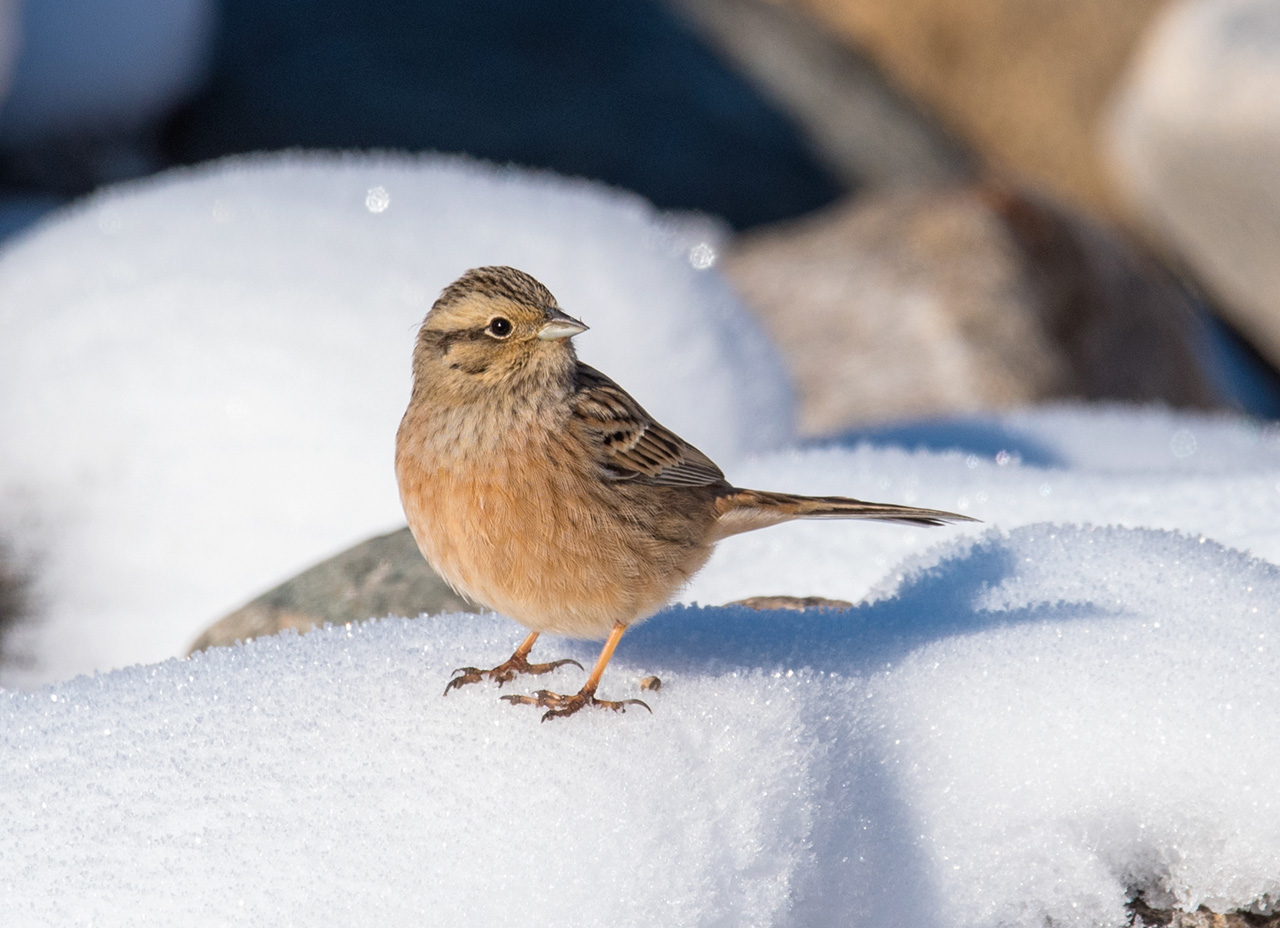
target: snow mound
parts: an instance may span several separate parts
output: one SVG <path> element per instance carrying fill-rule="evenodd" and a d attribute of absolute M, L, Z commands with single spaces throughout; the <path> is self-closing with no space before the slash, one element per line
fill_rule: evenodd
<path fill-rule="evenodd" d="M 1274 734 L 1280 721 L 1280 683 L 1274 673 L 1280 571 L 1202 539 L 1148 530 L 1068 529 L 1040 525 L 986 538 L 936 566 L 913 572 L 883 608 L 902 613 L 901 594 L 937 589 L 968 602 L 968 613 L 947 637 L 913 650 L 873 691 L 882 722 L 893 735 L 883 758 L 895 771 L 895 784 L 924 836 L 918 847 L 956 925 L 1044 924 L 1086 926 L 1124 923 L 1123 901 L 1135 889 L 1156 906 L 1246 908 L 1280 898 L 1280 753 Z"/>
<path fill-rule="evenodd" d="M 23 7 L 30 5 L 31 0 L 26 3 L 21 0 L 0 0 L 0 112 L 2 112 L 8 95 L 20 46 L 23 40 L 21 24 Z"/>
<path fill-rule="evenodd" d="M 390 620 L 273 639 L 1 696 L 0 902 L 11 925 L 59 923 L 232 925 L 269 923 L 414 925 L 519 920 L 521 924 L 986 926 L 1123 925 L 1127 893 L 1184 906 L 1242 907 L 1280 895 L 1280 683 L 1273 671 L 1280 574 L 1275 567 L 1195 537 L 1155 530 L 1038 525 L 956 539 L 917 559 L 870 601 L 846 613 L 757 613 L 738 608 L 671 608 L 625 637 L 601 691 L 610 697 L 637 695 L 636 678 L 656 672 L 665 682 L 648 712 L 589 713 L 543 725 L 535 711 L 503 705 L 485 685 L 440 697 L 453 666 L 502 660 L 521 635 L 515 624 L 492 615 Z M 535 654 L 590 658 L 590 645 L 546 638 Z M 582 674 L 563 668 L 553 680 L 561 690 L 577 686 Z"/>
<path fill-rule="evenodd" d="M 6 680 L 41 681 L 176 654 L 209 622 L 299 569 L 403 520 L 391 465 L 394 434 L 409 391 L 409 360 L 417 326 L 440 290 L 470 266 L 512 264 L 538 276 L 592 330 L 577 339 L 582 357 L 617 379 L 662 420 L 725 464 L 785 440 L 792 424 L 791 397 L 782 362 L 711 265 L 720 233 L 706 222 L 661 216 L 640 198 L 597 185 L 445 157 L 292 155 L 226 161 L 107 190 L 44 222 L 0 255 L 0 526 L 19 526 L 42 571 L 37 591 L 46 612 L 28 649 L 38 665 Z"/>
<path fill-rule="evenodd" d="M 984 417 L 870 429 L 838 443 L 761 455 L 725 470 L 730 481 L 741 486 L 823 495 L 839 494 L 961 512 L 1007 530 L 1040 522 L 1112 525 L 1173 530 L 1209 539 L 1280 565 L 1280 431 L 1255 421 L 1227 415 L 1200 415 L 1157 408 L 1058 406 Z M 978 525 L 928 529 L 849 522 L 797 522 L 721 541 L 706 567 L 681 594 L 681 601 L 719 604 L 754 595 L 816 595 L 856 602 L 900 572 L 902 563 L 955 534 L 980 533 Z"/>
<path fill-rule="evenodd" d="M 216 4 L 210 0 L 26 0 L 21 5 L 21 36 L 9 96 L 0 109 L 0 145 L 41 144 L 64 134 L 135 131 L 164 117 L 172 108 L 199 89 L 210 67 Z"/>

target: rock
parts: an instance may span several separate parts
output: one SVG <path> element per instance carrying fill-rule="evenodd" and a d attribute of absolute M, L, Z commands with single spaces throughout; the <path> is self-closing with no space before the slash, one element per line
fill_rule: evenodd
<path fill-rule="evenodd" d="M 811 435 L 892 419 L 965 413 L 1065 398 L 1164 402 L 1175 406 L 1208 407 L 1220 403 L 1197 354 L 1195 304 L 1158 265 L 1110 231 L 1040 196 L 986 183 L 938 191 L 901 191 L 866 196 L 804 219 L 742 235 L 724 255 L 722 270 L 769 329 L 789 360 L 801 397 L 801 431 Z"/>
<path fill-rule="evenodd" d="M 840 610 L 852 608 L 853 604 L 847 601 L 814 596 L 801 597 L 781 595 L 768 595 L 751 597 L 727 603 L 726 606 L 739 606 L 762 611 L 772 610 L 805 611 L 812 609 L 821 609 Z"/>
<path fill-rule="evenodd" d="M 931 111 L 990 162 L 1005 166 L 1071 205 L 1113 217 L 1125 215 L 1096 145 L 1099 118 L 1145 27 L 1170 0 L 915 0 L 777 0 L 785 5 L 810 11 L 874 61 L 919 104 Z"/>
<path fill-rule="evenodd" d="M 29 616 L 29 580 L 28 571 L 20 564 L 12 547 L 0 539 L 0 655 L 7 659 L 13 659 L 13 655 L 9 653 L 9 633 Z"/>
<path fill-rule="evenodd" d="M 1215 928 L 1280 928 L 1280 914 L 1265 915 L 1239 911 L 1216 913 L 1203 906 L 1192 912 L 1171 908 L 1159 908 L 1147 904 L 1140 893 L 1127 904 L 1131 915 L 1130 924 L 1139 928 Z"/>
<path fill-rule="evenodd" d="M 367 540 L 309 569 L 215 622 L 199 636 L 187 653 L 275 634 L 288 628 L 301 633 L 324 624 L 342 624 L 393 615 L 408 616 L 454 612 L 477 612 L 481 609 L 451 589 L 425 562 L 407 528 Z M 817 597 L 762 596 L 729 603 L 759 609 L 849 608 L 851 603 Z M 0 557 L 0 618 L 6 604 L 4 562 Z M 660 680 L 650 688 L 657 690 Z"/>
<path fill-rule="evenodd" d="M 205 631 L 192 646 L 189 653 L 273 634 L 288 628 L 303 632 L 323 624 L 340 624 L 391 615 L 415 616 L 424 613 L 475 612 L 479 609 L 452 590 L 425 562 L 407 527 L 389 534 L 375 537 L 313 567 L 219 620 Z"/>
<path fill-rule="evenodd" d="M 1272 0 L 1195 0 L 1171 5 L 1153 29 L 1120 91 L 1110 123 L 1108 141 L 1119 183 L 1155 236 L 1190 266 L 1219 303 L 1222 312 L 1274 366 L 1280 363 L 1280 172 L 1280 6 Z"/>
<path fill-rule="evenodd" d="M 768 0 L 667 0 L 672 7 L 682 12 L 722 55 L 800 128 L 826 166 L 850 187 L 923 186 L 956 181 L 970 174 L 976 165 L 972 153 L 896 89 L 862 51 L 849 45 L 817 19 L 794 7 Z"/>

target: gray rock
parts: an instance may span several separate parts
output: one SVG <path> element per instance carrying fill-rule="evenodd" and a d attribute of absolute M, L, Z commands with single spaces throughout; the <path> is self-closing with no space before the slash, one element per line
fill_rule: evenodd
<path fill-rule="evenodd" d="M 452 590 L 424 561 L 407 527 L 395 532 L 370 539 L 307 570 L 228 615 L 209 627 L 191 647 L 191 653 L 292 629 L 303 632 L 324 624 L 340 624 L 391 615 L 415 616 L 424 613 L 475 611 L 479 609 Z"/>
<path fill-rule="evenodd" d="M 29 617 L 29 575 L 10 546 L 0 539 L 0 652 L 8 661 L 14 658 L 8 651 L 10 633 L 25 619 Z"/>
<path fill-rule="evenodd" d="M 892 191 L 859 198 L 810 217 L 743 235 L 726 251 L 721 269 L 770 331 L 789 362 L 801 396 L 801 432 L 813 435 L 893 419 L 961 414 L 1065 398 L 1158 401 L 1176 406 L 1209 407 L 1220 402 L 1201 365 L 1194 302 L 1160 267 L 1110 231 L 1041 197 L 991 183 L 936 190 Z"/>
<path fill-rule="evenodd" d="M 958 180 L 972 174 L 977 160 L 963 145 L 888 82 L 867 56 L 847 43 L 817 19 L 793 7 L 770 0 L 666 0 L 692 22 L 708 43 L 733 63 L 736 70 L 797 125 L 828 169 L 852 189 L 936 184 Z"/>
<path fill-rule="evenodd" d="M 1117 180 L 1154 236 L 1189 266 L 1221 305 L 1221 311 L 1273 365 L 1280 365 L 1280 6 L 1270 0 L 1201 0 L 1170 5 L 1151 32 L 1118 95 L 1109 126 L 1108 142 Z"/>
<path fill-rule="evenodd" d="M 367 540 L 307 570 L 212 624 L 191 647 L 189 653 L 274 634 L 287 629 L 303 632 L 325 624 L 343 624 L 391 615 L 412 616 L 450 612 L 477 612 L 480 608 L 452 590 L 425 562 L 407 527 L 392 533 Z M 756 597 L 730 604 L 759 609 L 849 608 L 848 602 L 811 597 Z M 3 563 L 0 559 L 0 597 L 5 592 Z"/>

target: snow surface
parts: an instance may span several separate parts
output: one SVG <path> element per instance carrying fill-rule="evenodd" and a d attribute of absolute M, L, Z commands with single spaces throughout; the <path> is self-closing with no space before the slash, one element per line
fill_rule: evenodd
<path fill-rule="evenodd" d="M 408 396 L 410 353 L 418 324 L 440 290 L 470 266 L 505 262 L 534 273 L 592 330 L 575 340 L 584 359 L 611 373 L 658 417 L 726 464 L 787 439 L 793 422 L 791 394 L 781 359 L 711 265 L 720 232 L 709 221 L 661 216 L 638 197 L 592 184 L 450 158 L 295 155 L 226 161 L 108 190 L 39 224 L 0 255 L 0 530 L 10 525 L 25 558 L 39 564 L 37 595 L 43 614 L 23 648 L 35 663 L 3 668 L 0 683 L 26 685 L 180 653 L 210 622 L 308 565 L 403 521 L 391 465 L 394 433 Z"/>
<path fill-rule="evenodd" d="M 846 445 L 761 455 L 730 474 L 743 483 L 954 506 L 985 518 L 988 525 L 937 529 L 831 522 L 779 527 L 725 541 L 689 593 L 710 602 L 768 592 L 864 599 L 854 610 L 800 615 L 678 605 L 628 633 L 604 680 L 604 696 L 645 696 L 655 712 L 591 713 L 541 726 L 537 711 L 503 705 L 487 685 L 440 697 L 454 666 L 501 661 L 523 631 L 494 615 L 393 619 L 276 638 L 1 696 L 0 907 L 15 924 L 417 924 L 458 922 L 633 925 L 1116 926 L 1126 923 L 1125 899 L 1140 890 L 1150 904 L 1267 910 L 1280 895 L 1280 681 L 1274 674 L 1280 550 L 1268 528 L 1280 510 L 1280 438 L 1249 420 L 1161 411 L 1062 407 L 853 435 Z M 545 637 L 535 654 L 593 660 L 594 645 Z M 582 673 L 564 668 L 552 679 L 561 690 L 579 686 Z M 660 693 L 638 693 L 639 677 L 660 675 Z"/>
<path fill-rule="evenodd" d="M 727 477 L 737 485 L 820 494 L 840 494 L 958 511 L 1006 528 L 1038 523 L 1095 524 L 1174 530 L 1204 536 L 1280 565 L 1280 428 L 1229 415 L 1178 413 L 1165 410 L 1061 405 L 1002 415 L 870 429 L 846 437 L 843 441 L 756 459 L 730 469 Z M 724 540 L 682 597 L 685 602 L 722 603 L 750 595 L 817 595 L 856 602 L 894 573 L 903 560 L 938 543 L 937 531 L 869 529 L 863 522 L 796 522 Z M 786 563 L 786 570 L 771 569 L 773 563 Z"/>
<path fill-rule="evenodd" d="M 9 924 L 404 925 L 466 923 L 631 925 L 1122 926 L 1126 894 L 1141 889 L 1149 902 L 1222 908 L 1267 904 L 1280 893 L 1280 680 L 1274 672 L 1280 570 L 1203 538 L 1148 528 L 1037 525 L 930 533 L 938 542 L 852 611 L 800 614 L 676 606 L 630 633 L 605 677 L 605 696 L 638 696 L 637 678 L 658 673 L 665 686 L 623 717 L 600 711 L 542 725 L 535 710 L 505 706 L 486 685 L 439 695 L 454 666 L 503 659 L 520 635 L 511 621 L 493 615 L 394 619 L 281 637 L 1 696 L 0 902 Z M 592 658 L 589 644 L 549 639 L 535 653 Z M 582 673 L 563 669 L 553 680 L 563 690 L 579 685 Z M 911 533 L 898 526 L 862 526 L 865 536 Z M 867 550 L 833 542 L 852 561 Z M 795 562 L 779 557 L 770 569 L 788 573 Z"/>

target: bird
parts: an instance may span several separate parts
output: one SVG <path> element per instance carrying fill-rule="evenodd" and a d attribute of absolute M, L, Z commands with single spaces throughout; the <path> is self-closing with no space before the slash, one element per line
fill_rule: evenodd
<path fill-rule="evenodd" d="M 595 696 L 602 676 L 625 630 L 663 608 L 706 562 L 716 541 L 796 519 L 868 519 L 928 526 L 975 519 L 949 512 L 831 496 L 804 496 L 734 487 L 709 457 L 656 421 L 626 390 L 600 371 L 578 360 L 572 339 L 589 328 L 562 309 L 550 291 L 531 275 L 511 267 L 489 266 L 470 269 L 443 290 L 419 327 L 413 350 L 411 394 L 396 435 L 395 464 L 399 492 L 409 527 L 425 560 L 460 594 L 523 625 L 530 631 L 508 660 L 488 670 L 469 666 L 456 670 L 444 693 L 487 679 L 501 686 L 521 675 L 542 675 L 578 661 L 529 662 L 529 654 L 543 633 L 605 641 L 598 659 L 579 692 L 565 695 L 546 690 L 502 699 L 545 709 L 542 720 L 571 716 L 589 705 L 621 712 L 631 705 L 650 707 L 639 699 L 607 700 Z"/>

